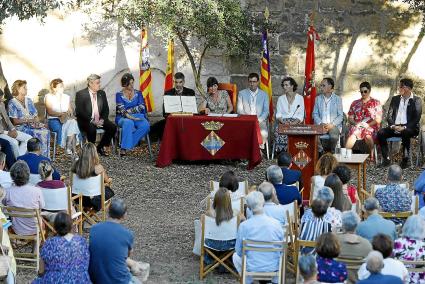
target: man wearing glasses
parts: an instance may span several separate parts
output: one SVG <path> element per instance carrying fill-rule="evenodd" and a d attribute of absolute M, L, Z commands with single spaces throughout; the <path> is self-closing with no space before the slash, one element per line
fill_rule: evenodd
<path fill-rule="evenodd" d="M 319 151 L 330 152 L 334 153 L 339 137 L 342 128 L 343 116 L 342 100 L 339 96 L 335 94 L 334 89 L 334 80 L 328 77 L 323 79 L 320 85 L 321 94 L 316 97 L 312 115 L 315 124 L 322 125 L 324 129 L 330 137 L 327 139 L 320 139 L 321 146 L 319 146 Z"/>
<path fill-rule="evenodd" d="M 422 108 L 421 98 L 414 95 L 412 91 L 413 87 L 413 80 L 406 78 L 400 80 L 399 89 L 399 95 L 393 97 L 388 110 L 387 117 L 388 127 L 380 129 L 378 133 L 378 138 L 383 158 L 381 167 L 385 167 L 390 165 L 390 161 L 388 157 L 388 147 L 387 138 L 394 137 L 402 137 L 403 154 L 403 158 L 400 165 L 403 169 L 410 166 L 409 156 L 410 148 L 410 139 L 418 135 L 420 130 L 419 123 L 421 118 Z"/>
<path fill-rule="evenodd" d="M 259 75 L 256 73 L 250 73 L 248 76 L 248 81 L 249 87 L 239 92 L 238 96 L 237 105 L 237 114 L 253 115 L 257 115 L 263 141 L 263 143 L 260 148 L 264 149 L 264 144 L 267 140 L 268 136 L 268 130 L 267 121 L 269 114 L 269 100 L 268 96 L 265 92 L 258 88 L 259 82 Z"/>

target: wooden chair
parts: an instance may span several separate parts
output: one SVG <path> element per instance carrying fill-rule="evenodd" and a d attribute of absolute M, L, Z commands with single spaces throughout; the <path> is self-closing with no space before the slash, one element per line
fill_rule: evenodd
<path fill-rule="evenodd" d="M 244 284 L 246 283 L 246 278 L 250 277 L 254 280 L 271 280 L 275 277 L 279 278 L 278 279 L 278 283 L 285 283 L 286 275 L 287 241 L 259 241 L 243 240 L 242 259 L 242 264 L 241 283 Z M 276 252 L 280 252 L 279 264 L 279 268 L 277 271 L 263 272 L 259 272 L 247 271 L 247 251 L 258 252 L 271 253 Z M 286 236 L 283 238 L 286 239 Z"/>
<path fill-rule="evenodd" d="M 11 241 L 15 240 L 19 241 L 30 242 L 34 242 L 34 252 L 18 252 L 16 249 L 14 252 L 15 258 L 17 262 L 17 267 L 35 269 L 37 273 L 39 269 L 40 251 L 40 246 L 45 240 L 43 229 L 41 214 L 39 209 L 29 209 L 16 207 L 6 206 L 0 206 L 2 210 L 6 217 L 11 218 L 22 218 L 35 219 L 36 227 L 36 234 L 32 235 L 19 235 L 15 233 L 12 228 L 9 231 L 9 237 Z M 23 262 L 28 262 L 28 264 L 19 264 L 18 261 Z"/>
<path fill-rule="evenodd" d="M 353 258 L 339 257 L 334 259 L 337 261 L 343 263 L 346 265 L 346 268 L 349 275 L 349 279 L 353 281 L 357 281 L 358 279 L 357 273 L 361 266 L 365 261 L 365 259 L 363 258 Z M 351 279 L 350 277 L 351 275 Z"/>
<path fill-rule="evenodd" d="M 117 145 L 116 149 L 118 153 L 118 156 L 121 157 L 120 146 L 121 146 L 122 134 L 122 129 L 121 127 L 117 127 L 117 131 L 116 135 Z M 150 140 L 149 131 L 144 137 L 143 139 L 145 139 L 147 143 L 148 147 L 148 149 L 151 160 L 153 160 L 153 157 L 151 144 Z"/>
<path fill-rule="evenodd" d="M 71 188 L 72 194 L 80 194 L 83 196 L 89 197 L 100 196 L 101 198 L 101 208 L 98 213 L 93 207 L 89 207 L 83 208 L 83 222 L 85 221 L 92 225 L 96 224 L 98 222 L 105 221 L 107 216 L 107 211 L 110 205 L 111 200 L 106 200 L 105 195 L 104 174 L 102 174 L 84 179 L 80 179 L 76 174 L 71 172 L 70 174 L 71 180 Z M 97 214 L 100 213 L 100 216 Z"/>
<path fill-rule="evenodd" d="M 287 235 L 288 249 L 288 254 L 291 255 L 292 263 L 289 260 L 288 265 L 288 269 L 296 274 L 298 261 L 297 260 L 297 246 L 299 231 L 299 210 L 297 201 L 294 201 L 293 204 L 293 213 L 289 210 L 286 211 L 287 216 L 286 217 L 288 223 L 287 226 L 287 232 L 286 237 Z"/>
<path fill-rule="evenodd" d="M 248 189 L 249 189 L 248 185 L 248 181 L 247 180 L 239 182 L 239 186 L 237 192 L 238 192 L 242 193 L 240 194 L 245 196 L 248 195 Z M 212 179 L 209 183 L 210 190 L 213 192 L 217 191 L 219 188 L 219 182 L 217 181 L 212 181 Z"/>
<path fill-rule="evenodd" d="M 296 243 L 296 256 L 297 254 L 295 265 L 296 263 L 296 269 L 295 273 L 296 277 L 296 283 L 299 283 L 300 279 L 299 271 L 298 266 L 298 261 L 300 257 L 302 254 L 302 252 L 300 248 L 314 248 L 316 247 L 316 243 L 315 241 L 311 241 L 303 240 L 298 239 Z"/>
<path fill-rule="evenodd" d="M 226 90 L 229 95 L 230 99 L 232 103 L 234 112 L 236 113 L 237 103 L 238 90 L 236 84 L 228 83 L 219 83 L 218 86 L 218 90 Z"/>
<path fill-rule="evenodd" d="M 414 261 L 410 261 L 404 260 L 399 259 L 405 266 L 410 274 L 412 272 L 421 273 L 423 273 L 425 269 L 425 262 L 424 260 L 418 261 L 419 260 Z"/>
<path fill-rule="evenodd" d="M 45 202 L 44 210 L 51 211 L 66 211 L 69 215 L 73 221 L 73 225 L 78 227 L 78 233 L 82 234 L 83 215 L 82 200 L 82 194 L 78 194 L 73 197 L 71 193 L 71 189 L 68 185 L 67 187 L 55 189 L 49 189 L 41 188 L 42 195 Z M 55 234 L 56 232 L 53 227 L 51 223 L 46 220 L 47 219 L 42 218 L 43 222 L 49 230 Z M 74 207 L 74 204 L 78 206 L 75 213 L 72 212 L 72 208 Z"/>
<path fill-rule="evenodd" d="M 201 214 L 201 246 L 200 269 L 200 281 L 210 272 L 220 265 L 226 268 L 232 274 L 239 279 L 239 274 L 232 267 L 231 258 L 234 252 L 234 248 L 228 251 L 224 251 L 222 256 L 217 255 L 216 250 L 210 248 L 205 245 L 205 239 L 220 240 L 229 240 L 236 239 L 238 226 L 239 226 L 240 220 L 238 216 L 233 218 L 229 221 L 225 221 L 220 224 L 220 226 L 217 226 L 214 218 Z M 204 261 L 206 255 L 209 255 L 214 261 L 210 265 L 205 266 Z"/>
<path fill-rule="evenodd" d="M 232 208 L 234 211 L 238 211 L 238 212 L 243 214 L 244 212 L 244 208 L 245 200 L 243 197 L 239 199 L 231 202 L 232 204 Z M 206 210 L 212 210 L 212 199 L 208 197 L 207 200 L 207 206 Z"/>

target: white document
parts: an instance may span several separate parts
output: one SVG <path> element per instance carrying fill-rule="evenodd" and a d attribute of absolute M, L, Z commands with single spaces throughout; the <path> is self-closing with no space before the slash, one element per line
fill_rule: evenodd
<path fill-rule="evenodd" d="M 225 113 L 227 114 L 223 114 L 223 117 L 238 117 L 238 114 L 234 113 L 235 114 L 230 113 L 230 114 Z"/>
<path fill-rule="evenodd" d="M 223 115 L 224 114 L 216 113 L 208 113 L 208 116 L 215 117 L 222 117 Z"/>
<path fill-rule="evenodd" d="M 164 103 L 164 107 L 165 113 L 177 113 L 182 112 L 195 113 L 199 112 L 197 110 L 196 97 L 194 96 L 165 96 L 163 97 Z"/>
<path fill-rule="evenodd" d="M 198 113 L 197 105 L 195 96 L 181 96 L 182 110 L 183 112 L 192 113 Z"/>

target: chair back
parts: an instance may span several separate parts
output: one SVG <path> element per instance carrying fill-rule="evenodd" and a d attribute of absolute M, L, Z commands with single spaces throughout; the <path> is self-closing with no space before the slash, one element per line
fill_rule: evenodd
<path fill-rule="evenodd" d="M 214 218 L 204 214 L 201 216 L 202 230 L 202 242 L 204 242 L 206 238 L 213 240 L 231 240 L 236 239 L 237 233 L 237 229 L 239 224 L 239 220 L 238 216 L 233 217 L 230 221 L 223 221 L 218 227 Z"/>
<path fill-rule="evenodd" d="M 62 188 L 52 189 L 41 188 L 41 190 L 45 204 L 44 208 L 42 209 L 54 211 L 64 210 L 68 211 L 69 196 L 68 194 L 69 192 L 67 187 L 66 186 Z"/>
<path fill-rule="evenodd" d="M 242 196 L 246 196 L 248 193 L 248 181 L 246 180 L 244 181 L 239 182 L 238 190 L 235 192 L 237 192 Z M 210 190 L 215 193 L 219 188 L 219 182 L 217 181 L 210 181 Z"/>
<path fill-rule="evenodd" d="M 409 273 L 423 273 L 425 268 L 425 260 L 418 261 L 414 261 L 400 260 L 405 266 L 407 269 Z"/>
<path fill-rule="evenodd" d="M 37 185 L 38 183 L 42 181 L 41 176 L 38 174 L 30 174 L 29 180 L 29 184 L 33 185 Z"/>
<path fill-rule="evenodd" d="M 346 265 L 347 270 L 354 270 L 358 271 L 363 263 L 365 262 L 365 259 L 363 258 L 351 258 L 339 257 L 334 259 L 337 261 L 343 263 Z"/>
<path fill-rule="evenodd" d="M 229 95 L 230 99 L 232 103 L 234 112 L 236 113 L 236 106 L 238 93 L 237 86 L 236 84 L 228 83 L 219 83 L 218 86 L 218 90 L 226 90 Z"/>
<path fill-rule="evenodd" d="M 96 176 L 83 179 L 79 178 L 76 174 L 71 172 L 70 177 L 71 175 L 71 185 L 72 193 L 75 194 L 81 194 L 84 196 L 91 196 L 89 197 L 101 195 L 102 188 L 104 187 L 104 177 L 103 173 L 99 175 Z"/>

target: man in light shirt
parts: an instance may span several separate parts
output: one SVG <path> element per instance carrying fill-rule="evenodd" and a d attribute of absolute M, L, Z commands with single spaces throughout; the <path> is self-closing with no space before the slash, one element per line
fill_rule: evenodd
<path fill-rule="evenodd" d="M 412 91 L 413 87 L 413 80 L 406 78 L 400 80 L 399 89 L 399 95 L 392 97 L 387 116 L 388 127 L 380 129 L 377 135 L 381 149 L 383 159 L 381 167 L 385 167 L 390 165 L 390 161 L 388 155 L 388 146 L 387 139 L 391 137 L 402 137 L 403 154 L 403 158 L 400 165 L 403 169 L 409 167 L 410 139 L 418 135 L 419 133 L 419 123 L 421 118 L 422 108 L 422 102 L 420 97 L 414 95 Z"/>

